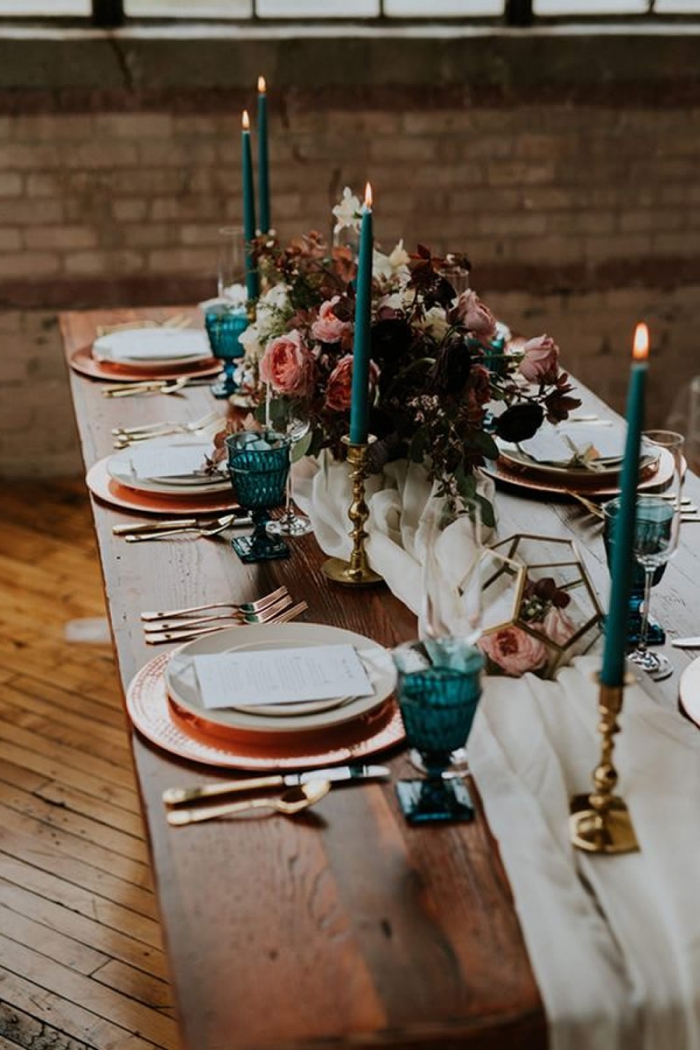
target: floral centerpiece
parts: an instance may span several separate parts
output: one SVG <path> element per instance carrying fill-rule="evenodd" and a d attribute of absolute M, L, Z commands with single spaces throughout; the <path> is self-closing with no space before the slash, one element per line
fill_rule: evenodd
<path fill-rule="evenodd" d="M 571 397 L 569 377 L 559 369 L 559 348 L 548 335 L 514 341 L 472 289 L 459 292 L 450 276 L 456 270 L 467 277 L 471 266 L 465 256 L 450 256 L 449 263 L 421 245 L 410 255 L 401 242 L 388 254 L 374 251 L 371 340 L 370 397 L 371 468 L 379 471 L 390 460 L 404 458 L 423 464 L 451 513 L 459 514 L 463 499 L 478 496 L 475 473 L 485 460 L 498 458 L 494 434 L 512 442 L 534 435 L 544 420 L 560 421 L 580 402 Z M 310 421 L 310 428 L 301 451 L 315 456 L 325 448 L 337 459 L 344 455 L 343 437 L 348 431 L 352 373 L 355 258 L 351 246 L 337 244 L 331 248 L 313 231 L 283 246 L 275 238 L 258 238 L 253 249 L 264 291 L 257 303 L 256 318 L 241 337 L 246 352 L 239 372 L 243 387 L 257 402 L 257 414 L 282 430 L 292 417 Z M 337 230 L 351 229 L 360 216 L 360 203 L 346 191 L 342 204 L 336 208 Z M 483 513 L 486 523 L 493 522 L 491 505 L 484 499 Z"/>

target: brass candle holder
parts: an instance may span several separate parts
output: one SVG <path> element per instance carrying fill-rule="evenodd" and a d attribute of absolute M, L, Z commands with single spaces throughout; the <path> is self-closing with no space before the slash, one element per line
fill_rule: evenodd
<path fill-rule="evenodd" d="M 593 773 L 594 789 L 593 793 L 574 796 L 571 801 L 569 822 L 571 842 L 578 848 L 587 852 L 613 854 L 637 851 L 639 847 L 626 804 L 614 791 L 618 778 L 612 759 L 614 744 L 614 735 L 621 730 L 616 720 L 622 708 L 624 684 L 617 686 L 608 686 L 601 682 L 599 686 L 599 710 L 600 720 L 598 726 L 602 739 L 600 762 Z"/>
<path fill-rule="evenodd" d="M 347 456 L 353 487 L 353 498 L 348 514 L 353 527 L 350 534 L 354 543 L 349 562 L 339 558 L 329 558 L 320 568 L 329 579 L 341 584 L 355 586 L 366 586 L 382 582 L 382 577 L 373 571 L 369 566 L 364 545 L 368 535 L 364 528 L 369 512 L 365 499 L 365 481 L 368 471 L 368 455 L 370 444 L 376 439 L 370 435 L 366 444 L 352 444 L 347 436 L 342 439 L 347 447 Z"/>

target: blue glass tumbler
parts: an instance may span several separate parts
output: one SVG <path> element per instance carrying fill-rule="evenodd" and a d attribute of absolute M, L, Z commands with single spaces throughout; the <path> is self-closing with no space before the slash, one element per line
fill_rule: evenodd
<path fill-rule="evenodd" d="M 419 759 L 411 759 L 426 770 L 426 779 L 401 779 L 396 786 L 399 802 L 408 822 L 417 824 L 438 821 L 467 821 L 473 819 L 474 811 L 468 789 L 459 775 L 450 775 L 451 753 L 463 748 L 469 736 L 481 693 L 481 673 L 484 663 L 481 651 L 461 638 L 443 637 L 404 644 L 393 651 L 393 658 L 398 672 L 397 693 L 408 744 L 419 752 Z"/>
<path fill-rule="evenodd" d="M 627 628 L 627 645 L 631 650 L 640 643 L 642 620 L 641 610 L 645 585 L 645 575 L 643 567 L 635 559 L 633 563 L 631 588 L 629 602 L 629 614 Z M 608 566 L 612 566 L 612 558 L 614 522 L 619 511 L 620 499 L 617 497 L 603 504 L 604 524 L 603 535 Z M 666 640 L 665 630 L 656 620 L 648 619 L 646 645 L 663 645 Z M 656 586 L 660 581 L 665 571 L 665 563 L 655 568 L 652 580 L 652 586 Z"/>
<path fill-rule="evenodd" d="M 235 376 L 236 364 L 244 357 L 245 349 L 238 339 L 248 327 L 249 321 L 245 306 L 222 303 L 216 303 L 208 307 L 205 314 L 205 325 L 211 349 L 214 357 L 223 362 L 224 370 L 223 377 L 210 388 L 215 398 L 227 398 L 239 389 Z"/>
<path fill-rule="evenodd" d="M 289 546 L 281 540 L 266 533 L 266 524 L 269 520 L 269 510 L 284 502 L 289 466 L 289 436 L 269 429 L 258 432 L 247 431 L 233 434 L 226 438 L 230 478 L 240 505 L 250 511 L 254 526 L 254 532 L 249 536 L 235 538 L 231 545 L 243 562 L 250 563 L 290 556 Z"/>

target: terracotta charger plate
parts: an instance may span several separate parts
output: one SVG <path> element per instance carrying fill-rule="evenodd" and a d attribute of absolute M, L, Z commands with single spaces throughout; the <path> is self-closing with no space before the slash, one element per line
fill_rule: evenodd
<path fill-rule="evenodd" d="M 682 710 L 690 720 L 700 727 L 700 657 L 687 666 L 681 675 L 679 686 L 679 703 Z"/>
<path fill-rule="evenodd" d="M 154 745 L 178 757 L 208 765 L 251 771 L 309 769 L 354 761 L 395 746 L 404 739 L 404 727 L 396 704 L 391 698 L 379 709 L 347 726 L 310 735 L 304 733 L 304 740 L 295 742 L 287 735 L 277 740 L 267 737 L 264 746 L 256 739 L 221 742 L 196 731 L 188 731 L 186 720 L 175 720 L 168 700 L 164 672 L 171 654 L 165 653 L 154 658 L 139 671 L 130 684 L 126 696 L 127 711 L 135 728 Z"/>
<path fill-rule="evenodd" d="M 142 367 L 135 369 L 126 366 L 99 361 L 93 357 L 90 347 L 83 347 L 74 353 L 69 360 L 70 367 L 76 372 L 91 378 L 116 382 L 124 382 L 177 379 L 184 376 L 203 377 L 218 375 L 221 371 L 221 363 L 212 357 L 188 364 L 172 365 L 166 367 L 155 365 L 147 370 Z"/>
<path fill-rule="evenodd" d="M 107 465 L 111 457 L 107 456 L 95 463 L 89 470 L 86 476 L 87 487 L 95 497 L 106 503 L 124 510 L 161 515 L 173 514 L 179 516 L 183 514 L 189 515 L 217 514 L 235 509 L 239 506 L 231 488 L 226 492 L 216 492 L 208 495 L 200 492 L 184 493 L 180 495 L 164 495 L 128 488 L 120 484 L 110 476 Z"/>
<path fill-rule="evenodd" d="M 608 479 L 597 484 L 587 478 L 585 484 L 579 484 L 575 474 L 566 474 L 560 480 L 539 475 L 527 468 L 516 469 L 512 464 L 500 459 L 481 468 L 483 472 L 497 481 L 513 487 L 555 495 L 566 495 L 568 491 L 580 492 L 588 497 L 608 499 L 619 494 L 619 487 Z M 639 491 L 663 490 L 672 480 L 674 466 L 672 454 L 665 449 L 661 449 L 655 466 L 650 467 L 648 472 L 638 486 Z"/>

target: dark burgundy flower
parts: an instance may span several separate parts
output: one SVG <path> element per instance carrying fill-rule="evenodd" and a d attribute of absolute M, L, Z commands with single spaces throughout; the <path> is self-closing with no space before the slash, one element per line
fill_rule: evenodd
<path fill-rule="evenodd" d="M 543 421 L 544 413 L 540 405 L 532 403 L 523 403 L 510 406 L 497 420 L 496 429 L 497 436 L 509 442 L 519 442 L 534 436 Z"/>

